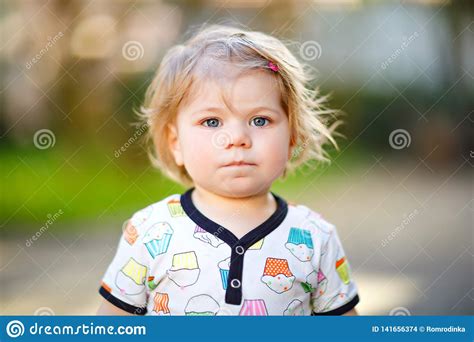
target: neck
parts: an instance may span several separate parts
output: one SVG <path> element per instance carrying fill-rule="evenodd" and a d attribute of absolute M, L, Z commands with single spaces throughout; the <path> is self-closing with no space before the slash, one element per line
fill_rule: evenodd
<path fill-rule="evenodd" d="M 252 196 L 243 198 L 227 197 L 216 194 L 196 185 L 195 189 L 192 193 L 192 199 L 197 209 L 206 214 L 212 216 L 219 220 L 222 225 L 230 224 L 232 222 L 244 220 L 245 217 L 269 217 L 276 209 L 276 202 L 272 194 L 267 190 Z"/>

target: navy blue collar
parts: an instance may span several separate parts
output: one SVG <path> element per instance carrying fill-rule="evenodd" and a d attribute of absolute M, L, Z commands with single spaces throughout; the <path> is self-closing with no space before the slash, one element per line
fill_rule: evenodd
<path fill-rule="evenodd" d="M 185 212 L 198 226 L 219 238 L 232 247 L 237 244 L 243 247 L 246 249 L 269 234 L 281 224 L 287 215 L 288 210 L 288 206 L 285 200 L 271 192 L 277 203 L 277 208 L 271 216 L 261 224 L 244 235 L 240 240 L 229 230 L 208 218 L 195 207 L 191 197 L 192 191 L 196 188 L 191 188 L 182 195 L 180 199 L 182 207 Z"/>

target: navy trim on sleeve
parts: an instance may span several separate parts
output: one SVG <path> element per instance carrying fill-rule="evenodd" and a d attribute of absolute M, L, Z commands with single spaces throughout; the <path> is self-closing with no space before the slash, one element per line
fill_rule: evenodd
<path fill-rule="evenodd" d="M 338 315 L 342 315 L 354 308 L 359 302 L 359 300 L 360 300 L 358 295 L 356 295 L 353 299 L 344 305 L 340 307 L 330 311 L 322 312 L 312 312 L 311 316 L 325 316 L 332 315 L 336 316 Z"/>
<path fill-rule="evenodd" d="M 102 286 L 101 286 L 99 290 L 99 293 L 108 301 L 119 308 L 129 313 L 131 313 L 137 315 L 145 315 L 147 311 L 146 307 L 142 308 L 134 306 L 123 301 L 115 297 Z"/>

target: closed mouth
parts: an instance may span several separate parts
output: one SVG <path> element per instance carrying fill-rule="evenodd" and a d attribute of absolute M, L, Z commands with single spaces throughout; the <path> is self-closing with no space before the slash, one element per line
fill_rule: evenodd
<path fill-rule="evenodd" d="M 224 165 L 225 167 L 230 166 L 253 166 L 257 165 L 252 163 L 241 161 L 237 161 L 239 162 L 234 162 Z"/>

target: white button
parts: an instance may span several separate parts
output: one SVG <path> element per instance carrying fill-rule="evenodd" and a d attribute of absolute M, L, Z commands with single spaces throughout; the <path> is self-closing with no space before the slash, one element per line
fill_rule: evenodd
<path fill-rule="evenodd" d="M 238 288 L 242 285 L 241 284 L 240 280 L 236 279 L 232 279 L 230 284 L 232 284 L 230 285 L 234 288 Z"/>
<path fill-rule="evenodd" d="M 235 249 L 236 253 L 240 255 L 244 254 L 245 251 L 243 247 L 241 246 L 237 246 Z"/>

